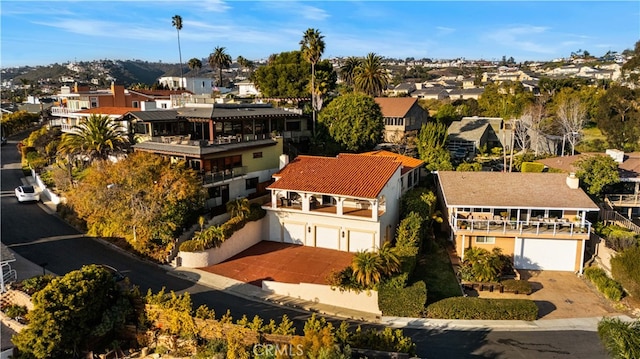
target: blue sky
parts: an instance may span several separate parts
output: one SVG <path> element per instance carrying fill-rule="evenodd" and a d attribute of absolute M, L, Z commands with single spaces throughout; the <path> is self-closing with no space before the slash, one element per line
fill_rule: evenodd
<path fill-rule="evenodd" d="M 640 1 L 530 1 L 473 1 L 469 2 L 457 1 L 235 1 L 212 0 L 188 1 L 23 1 L 2 0 L 0 4 L 1 38 L 0 66 L 40 65 L 101 59 L 134 59 L 179 63 L 176 29 L 172 25 L 171 19 L 175 14 L 183 17 L 183 28 L 180 32 L 183 63 L 194 57 L 205 58 L 217 46 L 223 46 L 234 61 L 239 55 L 254 60 L 267 58 L 270 54 L 299 49 L 299 42 L 306 28 L 318 28 L 325 37 L 326 48 L 323 57 L 362 56 L 374 52 L 385 57 L 446 59 L 459 58 L 492 60 L 513 56 L 516 61 L 545 60 L 569 56 L 572 51 L 585 50 L 596 56 L 612 51 L 631 49 L 640 38 Z"/>

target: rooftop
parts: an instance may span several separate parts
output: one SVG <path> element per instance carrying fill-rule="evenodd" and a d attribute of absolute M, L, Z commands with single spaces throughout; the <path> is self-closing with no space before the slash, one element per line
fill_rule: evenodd
<path fill-rule="evenodd" d="M 597 211 L 598 207 L 587 195 L 582 189 L 571 189 L 566 183 L 567 174 L 561 173 L 470 172 L 444 171 L 438 171 L 439 184 L 447 206 L 466 207 L 551 208 Z"/>
<path fill-rule="evenodd" d="M 413 105 L 417 103 L 417 99 L 410 97 L 376 97 L 375 101 L 380 107 L 384 118 L 385 117 L 404 117 L 409 111 Z"/>
<path fill-rule="evenodd" d="M 277 180 L 267 188 L 274 189 L 308 192 L 331 195 L 340 195 L 359 198 L 376 198 L 402 164 L 392 157 L 384 156 L 373 156 L 353 154 L 341 154 L 336 157 L 304 156 L 298 156 L 280 171 L 272 176 Z"/>

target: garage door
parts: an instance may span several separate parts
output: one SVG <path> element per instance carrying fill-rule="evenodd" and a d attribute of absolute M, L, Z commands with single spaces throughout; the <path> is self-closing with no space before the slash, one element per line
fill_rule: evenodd
<path fill-rule="evenodd" d="M 339 227 L 332 227 L 316 226 L 315 228 L 316 240 L 315 244 L 317 248 L 318 247 L 337 250 L 339 249 Z"/>
<path fill-rule="evenodd" d="M 293 223 L 286 223 L 286 221 L 283 225 L 283 242 L 287 243 L 300 244 L 304 244 L 305 236 L 305 224 Z"/>
<path fill-rule="evenodd" d="M 546 270 L 575 271 L 575 266 L 577 245 L 577 241 L 573 240 L 532 239 L 528 238 L 516 238 L 514 252 L 514 264 L 517 269 Z"/>
<path fill-rule="evenodd" d="M 374 234 L 371 232 L 349 231 L 349 252 L 355 252 L 365 250 L 371 251 L 374 246 Z"/>

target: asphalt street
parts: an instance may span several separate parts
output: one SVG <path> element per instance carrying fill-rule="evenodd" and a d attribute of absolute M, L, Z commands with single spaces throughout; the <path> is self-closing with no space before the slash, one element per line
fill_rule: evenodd
<path fill-rule="evenodd" d="M 1 203 L 0 208 L 1 226 L 0 237 L 2 242 L 24 258 L 40 265 L 44 264 L 47 271 L 61 275 L 90 263 L 106 264 L 116 268 L 128 276 L 133 284 L 137 285 L 144 294 L 149 289 L 156 293 L 163 287 L 178 293 L 189 292 L 195 307 L 205 304 L 221 315 L 229 310 L 234 318 L 239 319 L 244 313 L 250 318 L 257 314 L 264 319 L 279 319 L 285 314 L 294 319 L 299 329 L 309 314 L 295 309 L 241 298 L 203 286 L 170 274 L 168 269 L 115 249 L 98 239 L 86 237 L 56 216 L 47 214 L 39 204 L 19 204 L 13 194 L 14 188 L 22 183 L 23 174 L 20 167 L 20 159 L 16 148 L 17 138 L 10 138 L 8 144 L 1 147 Z M 419 358 L 430 358 L 604 358 L 608 357 L 601 344 L 596 333 L 592 331 L 538 331 L 532 332 L 516 331 L 410 329 L 405 329 L 405 334 L 410 335 L 417 344 Z M 368 326 L 371 324 L 351 322 Z"/>

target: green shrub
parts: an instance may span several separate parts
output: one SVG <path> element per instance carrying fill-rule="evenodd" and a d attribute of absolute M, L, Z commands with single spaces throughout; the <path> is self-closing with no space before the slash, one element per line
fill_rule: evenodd
<path fill-rule="evenodd" d="M 18 317 L 23 317 L 27 314 L 28 310 L 27 310 L 26 306 L 19 305 L 15 304 L 11 304 L 3 308 L 3 311 L 9 318 L 14 319 Z"/>
<path fill-rule="evenodd" d="M 341 291 L 347 290 L 351 290 L 357 292 L 357 293 L 365 290 L 365 287 L 356 280 L 351 266 L 346 266 L 343 270 L 339 271 L 334 271 L 330 273 L 327 279 L 328 284 L 333 288 L 337 288 Z"/>
<path fill-rule="evenodd" d="M 595 285 L 599 292 L 603 293 L 605 297 L 611 300 L 617 301 L 621 300 L 624 293 L 622 286 L 614 280 L 608 277 L 603 269 L 596 267 L 589 267 L 584 270 L 585 277 L 589 280 Z"/>
<path fill-rule="evenodd" d="M 532 288 L 530 283 L 525 280 L 521 280 L 509 279 L 501 282 L 505 291 L 510 292 L 516 292 L 519 294 L 527 294 L 527 295 L 532 293 Z"/>
<path fill-rule="evenodd" d="M 228 239 L 229 238 L 237 231 L 243 228 L 247 221 L 244 218 L 240 217 L 233 217 L 221 225 L 224 235 L 224 240 Z"/>
<path fill-rule="evenodd" d="M 632 297 L 640 298 L 640 247 L 634 247 L 623 251 L 611 259 L 611 265 L 613 278 L 619 282 Z"/>
<path fill-rule="evenodd" d="M 411 355 L 415 355 L 416 346 L 410 337 L 405 336 L 401 330 L 388 327 L 380 331 L 375 329 L 362 330 L 360 326 L 348 337 L 348 342 L 351 347 L 390 352 L 407 353 Z"/>
<path fill-rule="evenodd" d="M 260 204 L 256 203 L 252 203 L 251 205 L 250 203 L 250 209 L 249 213 L 246 218 L 249 221 L 256 221 L 263 218 L 266 214 L 266 210 L 264 210 Z"/>
<path fill-rule="evenodd" d="M 521 168 L 520 170 L 521 172 L 525 172 L 542 173 L 544 169 L 544 164 L 535 162 L 524 162 L 521 164 Z"/>
<path fill-rule="evenodd" d="M 392 277 L 385 280 L 386 285 L 390 288 L 395 288 L 400 289 L 404 288 L 407 284 L 409 276 L 410 275 L 406 272 L 402 272 L 402 273 L 392 276 Z"/>
<path fill-rule="evenodd" d="M 183 252 L 194 252 L 203 251 L 205 250 L 204 245 L 201 241 L 193 239 L 191 239 L 184 242 L 180 245 L 179 250 Z"/>
<path fill-rule="evenodd" d="M 427 308 L 427 317 L 441 319 L 470 319 L 493 320 L 536 320 L 538 315 L 538 309 L 536 305 L 532 300 L 522 299 L 489 299 L 474 297 L 454 297 L 447 298 L 431 304 Z"/>
<path fill-rule="evenodd" d="M 410 286 L 400 289 L 393 286 L 389 282 L 379 284 L 378 299 L 379 308 L 385 316 L 419 317 L 423 311 L 427 298 L 426 284 L 422 281 L 418 281 Z"/>
<path fill-rule="evenodd" d="M 26 279 L 21 282 L 22 288 L 23 291 L 30 295 L 32 295 L 41 290 L 49 284 L 55 277 L 52 275 L 46 274 L 48 275 L 44 275 L 36 276 Z"/>

